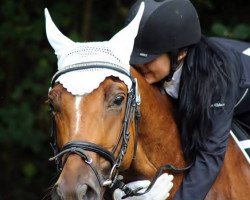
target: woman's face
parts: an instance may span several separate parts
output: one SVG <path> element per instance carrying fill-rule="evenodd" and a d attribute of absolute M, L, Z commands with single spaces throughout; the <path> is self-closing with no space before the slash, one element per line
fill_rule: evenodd
<path fill-rule="evenodd" d="M 136 67 L 138 70 L 144 77 L 149 84 L 152 84 L 158 82 L 168 75 L 170 73 L 171 65 L 170 56 L 167 54 L 162 54 L 154 60 L 150 62 L 144 64 L 138 65 Z"/>

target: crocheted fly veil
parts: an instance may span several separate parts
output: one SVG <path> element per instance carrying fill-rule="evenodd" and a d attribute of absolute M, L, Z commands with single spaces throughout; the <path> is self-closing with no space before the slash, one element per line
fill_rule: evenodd
<path fill-rule="evenodd" d="M 82 95 L 85 93 L 89 93 L 99 86 L 100 83 L 103 82 L 106 77 L 111 76 L 117 77 L 125 83 L 129 90 L 132 84 L 129 77 L 120 71 L 124 71 L 129 74 L 129 62 L 134 43 L 134 38 L 136 37 L 140 21 L 144 8 L 144 3 L 142 3 L 134 20 L 110 39 L 109 41 L 93 42 L 84 42 L 84 43 L 72 41 L 60 32 L 53 22 L 47 9 L 45 9 L 46 27 L 46 32 L 49 43 L 53 48 L 58 59 L 58 70 L 54 77 L 56 82 L 60 83 L 70 92 L 74 95 Z M 119 70 L 111 70 L 116 67 Z"/>

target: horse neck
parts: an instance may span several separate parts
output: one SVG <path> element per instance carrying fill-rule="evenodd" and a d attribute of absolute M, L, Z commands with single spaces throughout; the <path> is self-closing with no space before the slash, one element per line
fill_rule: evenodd
<path fill-rule="evenodd" d="M 145 80 L 135 69 L 131 68 L 131 72 L 134 77 L 137 78 L 141 99 L 141 104 L 140 108 L 141 114 L 141 119 L 139 125 L 139 141 L 146 154 L 148 155 L 148 159 L 152 161 L 155 166 L 164 164 L 168 163 L 172 163 L 178 165 L 184 165 L 183 156 L 180 143 L 180 139 L 178 131 L 173 115 L 174 107 L 170 98 L 166 94 L 162 94 L 159 89 L 147 83 Z"/>

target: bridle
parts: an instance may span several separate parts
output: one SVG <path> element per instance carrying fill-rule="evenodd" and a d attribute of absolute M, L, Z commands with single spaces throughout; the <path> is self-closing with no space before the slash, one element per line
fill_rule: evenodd
<path fill-rule="evenodd" d="M 76 154 L 81 157 L 84 162 L 92 169 L 101 187 L 106 187 L 111 191 L 117 188 L 119 188 L 124 191 L 125 195 L 123 198 L 130 196 L 138 196 L 142 195 L 146 193 L 152 188 L 156 181 L 163 171 L 168 170 L 179 173 L 183 172 L 189 169 L 193 165 L 191 164 L 186 167 L 182 168 L 178 168 L 170 164 L 162 165 L 157 171 L 155 176 L 148 187 L 146 191 L 142 192 L 138 192 L 142 188 L 138 188 L 134 190 L 128 188 L 118 175 L 121 164 L 128 147 L 128 143 L 130 136 L 129 128 L 131 116 L 134 116 L 135 126 L 134 153 L 132 160 L 134 160 L 136 156 L 137 145 L 138 141 L 138 125 L 140 118 L 140 98 L 137 80 L 133 77 L 126 71 L 122 68 L 111 63 L 100 63 L 86 63 L 74 65 L 69 68 L 59 71 L 53 76 L 51 83 L 52 87 L 55 83 L 58 77 L 68 72 L 80 70 L 84 69 L 99 68 L 104 68 L 113 70 L 121 73 L 129 77 L 132 83 L 132 87 L 128 93 L 128 96 L 126 104 L 126 108 L 124 117 L 123 124 L 116 142 L 111 152 L 96 144 L 86 141 L 71 141 L 63 146 L 61 150 L 58 149 L 57 144 L 55 120 L 52 117 L 51 136 L 52 140 L 51 142 L 51 146 L 55 155 L 48 160 L 55 161 L 58 170 L 62 170 L 65 163 L 66 163 L 68 156 L 72 154 Z M 101 178 L 92 162 L 92 158 L 88 156 L 87 152 L 94 152 L 109 161 L 112 166 L 108 177 L 104 177 Z M 122 144 L 116 160 L 114 155 L 121 141 L 122 139 Z M 65 156 L 64 162 L 62 164 L 62 157 Z"/>
<path fill-rule="evenodd" d="M 72 154 L 76 154 L 81 157 L 84 162 L 91 168 L 96 176 L 99 183 L 101 187 L 112 187 L 117 179 L 120 167 L 128 146 L 128 142 L 130 137 L 129 127 L 131 119 L 131 116 L 134 116 L 136 130 L 138 126 L 138 122 L 140 117 L 139 107 L 140 103 L 140 98 L 136 79 L 132 77 L 129 73 L 122 68 L 111 63 L 105 63 L 86 63 L 74 65 L 69 68 L 57 72 L 53 77 L 51 82 L 52 88 L 55 83 L 58 77 L 68 72 L 80 70 L 85 69 L 98 68 L 102 68 L 114 70 L 123 74 L 130 78 L 132 86 L 128 94 L 125 113 L 123 122 L 121 130 L 116 142 L 111 152 L 98 145 L 92 143 L 87 141 L 71 141 L 63 146 L 61 150 L 58 149 L 57 144 L 56 131 L 57 133 L 54 117 L 52 121 L 51 138 L 52 136 L 51 146 L 54 152 L 54 157 L 50 158 L 49 161 L 55 160 L 56 165 L 58 170 L 62 170 L 65 163 L 66 163 L 68 156 Z M 111 166 L 111 170 L 108 177 L 106 177 L 104 181 L 102 181 L 104 177 L 101 178 L 97 171 L 97 169 L 93 166 L 91 157 L 89 157 L 87 153 L 88 151 L 97 153 L 102 157 L 109 161 Z M 135 158 L 137 146 L 138 132 L 139 131 L 135 130 L 134 153 L 133 158 Z M 122 142 L 120 150 L 116 159 L 114 155 L 118 147 L 121 142 Z M 65 156 L 64 162 L 62 162 L 62 157 Z"/>

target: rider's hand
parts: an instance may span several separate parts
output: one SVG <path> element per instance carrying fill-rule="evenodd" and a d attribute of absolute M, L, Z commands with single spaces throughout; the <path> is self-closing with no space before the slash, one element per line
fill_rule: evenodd
<path fill-rule="evenodd" d="M 172 179 L 173 181 L 173 175 L 169 175 L 166 173 L 164 173 L 158 178 L 152 188 L 146 193 L 140 196 L 136 196 L 128 197 L 124 200 L 164 200 L 168 198 L 169 196 L 169 192 L 170 190 L 173 186 Z M 133 190 L 134 190 L 140 187 L 143 188 L 137 192 L 139 193 L 142 192 L 144 192 L 150 184 L 150 181 L 148 180 L 144 180 L 142 181 L 135 181 L 127 184 L 125 185 Z M 125 194 L 122 190 L 118 189 L 116 189 L 113 194 L 113 199 L 116 200 L 121 200 L 122 198 Z"/>

